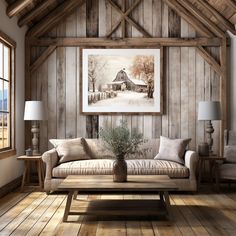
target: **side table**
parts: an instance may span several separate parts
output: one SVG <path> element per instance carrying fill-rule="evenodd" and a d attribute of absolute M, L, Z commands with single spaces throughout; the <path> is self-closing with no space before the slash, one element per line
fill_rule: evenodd
<path fill-rule="evenodd" d="M 37 171 L 38 179 L 40 190 L 43 190 L 44 174 L 44 169 L 42 161 L 42 156 L 28 156 L 25 155 L 17 157 L 17 160 L 23 160 L 24 162 L 24 169 L 22 181 L 21 187 L 21 191 L 23 191 L 25 185 L 26 179 L 27 176 L 28 183 L 29 181 L 30 183 L 29 178 L 30 170 L 30 166 L 32 162 L 36 162 L 37 167 Z"/>
<path fill-rule="evenodd" d="M 226 158 L 217 155 L 213 155 L 211 156 L 199 156 L 198 169 L 198 187 L 200 186 L 202 175 L 203 164 L 207 161 L 209 162 L 210 172 L 210 180 L 212 184 L 213 182 L 213 176 L 215 177 L 216 183 L 216 187 L 218 191 L 219 189 L 219 183 L 218 178 L 219 180 L 218 174 L 219 174 L 218 170 L 218 166 L 217 161 L 224 161 L 225 159 Z"/>

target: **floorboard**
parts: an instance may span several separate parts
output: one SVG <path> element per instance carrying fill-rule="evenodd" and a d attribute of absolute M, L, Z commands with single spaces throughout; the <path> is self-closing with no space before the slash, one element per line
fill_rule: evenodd
<path fill-rule="evenodd" d="M 185 235 L 197 235 L 204 236 L 212 235 L 216 236 L 225 235 L 236 235 L 236 192 L 235 188 L 222 188 L 220 194 L 208 189 L 207 187 L 207 191 L 201 190 L 201 192 L 196 194 L 184 193 L 176 193 L 170 195 L 173 213 L 173 220 L 170 221 L 166 218 L 135 217 L 121 216 L 117 217 L 95 216 L 69 216 L 69 222 L 63 223 L 62 219 L 66 202 L 66 193 L 55 193 L 50 195 L 40 192 L 23 193 L 17 192 L 11 193 L 0 199 L 0 235 L 8 236 L 6 235 L 21 236 L 28 235 L 32 236 L 37 235 L 45 235 L 96 236 L 152 236 Z M 158 195 L 127 194 L 121 195 L 109 194 L 97 195 L 91 194 L 89 195 L 85 194 L 83 195 L 78 195 L 76 200 L 73 200 L 73 211 L 76 211 L 83 202 L 102 199 L 102 200 L 117 199 L 123 200 L 134 199 L 139 200 L 148 199 L 154 200 L 159 198 Z"/>

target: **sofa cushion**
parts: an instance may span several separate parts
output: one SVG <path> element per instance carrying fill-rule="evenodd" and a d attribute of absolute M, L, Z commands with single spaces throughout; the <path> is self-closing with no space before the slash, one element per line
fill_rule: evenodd
<path fill-rule="evenodd" d="M 184 164 L 184 159 L 183 159 L 186 148 L 191 139 L 171 139 L 161 136 L 160 139 L 160 143 L 159 152 L 155 157 L 154 159 L 165 160 L 176 162 L 182 164 Z"/>
<path fill-rule="evenodd" d="M 128 171 L 128 175 L 168 175 L 173 178 L 185 178 L 189 177 L 189 169 L 182 165 L 175 162 L 168 161 L 162 160 L 138 159 L 136 160 L 127 160 Z M 84 175 L 107 174 L 112 175 L 112 168 L 114 160 L 112 159 L 95 159 L 93 160 L 85 160 L 63 163 L 53 169 L 53 177 L 60 178 L 64 178 L 70 175 Z"/>
<path fill-rule="evenodd" d="M 226 158 L 226 162 L 232 163 L 236 163 L 236 146 L 228 146 L 230 145 L 224 147 L 224 157 Z"/>
<path fill-rule="evenodd" d="M 77 138 L 75 139 L 67 140 L 62 142 L 56 146 L 56 150 L 60 159 L 59 158 L 59 163 L 63 163 L 65 162 L 79 160 L 90 159 L 90 156 L 85 152 L 84 147 L 81 141 L 83 139 L 81 138 Z"/>
<path fill-rule="evenodd" d="M 106 148 L 102 140 L 100 139 L 83 139 L 82 141 L 86 151 L 89 156 L 93 159 L 100 159 L 113 158 L 115 157 L 114 153 Z"/>

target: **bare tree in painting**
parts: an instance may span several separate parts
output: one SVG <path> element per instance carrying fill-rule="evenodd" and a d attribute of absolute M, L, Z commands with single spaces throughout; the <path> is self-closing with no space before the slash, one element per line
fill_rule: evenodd
<path fill-rule="evenodd" d="M 148 98 L 153 98 L 154 88 L 154 57 L 152 56 L 148 56 L 138 55 L 137 57 L 136 55 L 133 61 L 133 65 L 131 67 L 131 72 L 134 77 L 141 79 L 145 80 L 144 81 L 147 85 L 147 94 Z"/>
<path fill-rule="evenodd" d="M 96 90 L 96 84 L 99 76 L 101 77 L 107 63 L 98 56 L 95 56 L 91 55 L 90 54 L 88 64 L 89 62 L 88 69 L 88 73 L 89 81 L 92 85 L 92 91 L 95 92 Z"/>

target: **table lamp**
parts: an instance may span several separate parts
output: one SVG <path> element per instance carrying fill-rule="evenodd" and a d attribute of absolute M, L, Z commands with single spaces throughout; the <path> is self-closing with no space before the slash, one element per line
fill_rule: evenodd
<path fill-rule="evenodd" d="M 46 113 L 44 109 L 43 102 L 41 101 L 26 101 L 25 103 L 24 120 L 28 120 L 33 121 L 31 131 L 33 135 L 32 142 L 33 155 L 40 155 L 39 150 L 39 126 L 38 121 L 45 120 L 46 118 Z"/>
<path fill-rule="evenodd" d="M 201 101 L 199 102 L 198 113 L 198 120 L 200 120 L 207 121 L 206 130 L 205 129 L 207 136 L 207 142 L 209 146 L 209 151 L 210 155 L 212 154 L 212 150 L 213 140 L 212 135 L 214 131 L 214 129 L 212 125 L 212 120 L 219 120 L 221 119 L 220 102 L 216 101 Z"/>

